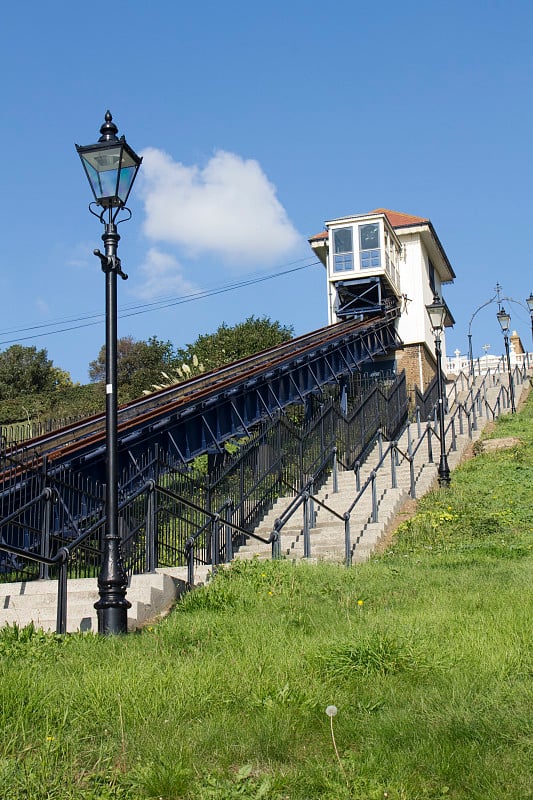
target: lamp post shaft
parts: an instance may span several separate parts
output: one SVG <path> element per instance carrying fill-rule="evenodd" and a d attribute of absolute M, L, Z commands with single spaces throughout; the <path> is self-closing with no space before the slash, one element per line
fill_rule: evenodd
<path fill-rule="evenodd" d="M 436 333 L 435 338 L 435 349 L 437 365 L 438 409 L 440 441 L 440 457 L 438 471 L 438 479 L 440 487 L 447 487 L 450 483 L 450 472 L 447 458 L 445 442 L 444 398 L 442 367 L 442 354 L 440 333 Z"/>
<path fill-rule="evenodd" d="M 131 604 L 126 599 L 127 576 L 122 562 L 120 533 L 118 522 L 118 440 L 117 353 L 117 274 L 122 274 L 117 252 L 119 237 L 116 225 L 113 221 L 110 208 L 109 220 L 102 238 L 105 248 L 104 256 L 95 251 L 99 255 L 106 278 L 106 485 L 106 522 L 104 534 L 102 564 L 98 582 L 100 598 L 95 605 L 98 616 L 98 630 L 100 634 L 127 633 L 127 611 Z"/>
<path fill-rule="evenodd" d="M 510 352 L 509 337 L 507 333 L 504 333 L 504 339 L 506 358 L 508 375 L 511 406 L 512 413 L 515 413 L 516 409 L 515 404 L 514 387 L 514 383 L 512 373 L 510 357 Z"/>
<path fill-rule="evenodd" d="M 469 331 L 468 336 L 468 340 L 469 362 L 469 373 L 471 377 L 473 376 L 474 372 L 473 353 L 472 346 L 472 335 Z"/>

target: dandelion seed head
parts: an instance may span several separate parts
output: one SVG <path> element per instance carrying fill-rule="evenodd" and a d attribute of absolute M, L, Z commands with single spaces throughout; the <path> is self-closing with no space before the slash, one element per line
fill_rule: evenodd
<path fill-rule="evenodd" d="M 338 711 L 337 707 L 334 705 L 328 705 L 326 708 L 325 712 L 327 716 L 331 718 L 337 715 Z"/>

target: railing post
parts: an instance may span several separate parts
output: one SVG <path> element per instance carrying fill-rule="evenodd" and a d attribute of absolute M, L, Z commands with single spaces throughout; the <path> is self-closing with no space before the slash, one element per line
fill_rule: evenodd
<path fill-rule="evenodd" d="M 309 499 L 309 494 L 306 492 L 304 495 L 303 527 L 304 553 L 304 558 L 310 558 L 311 552 L 310 540 L 309 527 L 309 511 L 308 507 Z"/>
<path fill-rule="evenodd" d="M 377 495 L 376 476 L 376 472 L 373 470 L 370 475 L 371 479 L 372 506 L 372 516 L 371 518 L 373 523 L 378 523 L 378 512 Z"/>
<path fill-rule="evenodd" d="M 428 421 L 427 425 L 426 430 L 428 445 L 428 462 L 433 463 L 432 439 L 433 430 L 430 423 Z"/>
<path fill-rule="evenodd" d="M 471 407 L 472 411 L 472 417 L 473 419 L 472 424 L 472 428 L 474 431 L 477 430 L 477 418 L 475 405 L 476 405 L 474 400 Z"/>
<path fill-rule="evenodd" d="M 50 542 L 53 500 L 53 494 L 51 489 L 47 488 L 44 502 L 41 537 L 41 556 L 46 559 L 50 558 Z M 49 564 L 40 562 L 39 567 L 39 578 L 45 580 L 49 579 Z"/>
<path fill-rule="evenodd" d="M 415 474 L 414 459 L 410 457 L 409 461 L 410 469 L 410 495 L 412 499 L 416 499 L 416 487 Z"/>
<path fill-rule="evenodd" d="M 186 541 L 185 547 L 187 563 L 187 583 L 189 588 L 192 588 L 194 585 L 194 539 L 190 538 Z"/>
<path fill-rule="evenodd" d="M 338 493 L 338 469 L 337 450 L 336 446 L 333 450 L 333 493 Z"/>
<path fill-rule="evenodd" d="M 455 452 L 457 449 L 457 442 L 455 424 L 455 416 L 451 421 L 451 430 L 452 434 L 451 445 L 451 450 Z"/>
<path fill-rule="evenodd" d="M 397 473 L 396 469 L 397 453 L 397 442 L 393 442 L 391 448 L 391 488 L 397 488 Z"/>
<path fill-rule="evenodd" d="M 345 562 L 346 566 L 351 566 L 352 562 L 351 542 L 350 519 L 350 515 L 347 511 L 344 515 L 345 533 Z"/>
<path fill-rule="evenodd" d="M 213 566 L 220 564 L 220 515 L 216 514 L 213 519 L 212 524 L 211 549 L 211 561 Z"/>
<path fill-rule="evenodd" d="M 245 512 L 243 500 L 245 492 L 244 465 L 243 459 L 241 458 L 239 468 L 239 496 L 238 507 L 240 510 L 239 526 L 244 529 L 245 519 Z M 280 489 L 282 484 L 281 477 L 280 478 Z M 278 434 L 279 432 L 279 425 L 278 427 Z"/>
<path fill-rule="evenodd" d="M 312 480 L 309 485 L 309 491 L 308 514 L 308 523 L 310 529 L 315 527 L 314 490 L 314 483 Z"/>
<path fill-rule="evenodd" d="M 148 490 L 146 518 L 146 572 L 150 573 L 154 573 L 157 567 L 157 553 L 156 542 L 157 520 L 156 497 L 156 485 L 154 480 L 148 482 L 147 492 Z"/>
<path fill-rule="evenodd" d="M 276 526 L 278 521 L 276 521 L 274 529 L 270 535 L 270 539 L 272 546 L 272 559 L 276 560 L 281 558 L 281 546 L 280 533 Z"/>
<path fill-rule="evenodd" d="M 361 488 L 361 484 L 360 473 L 361 465 L 359 461 L 357 461 L 354 466 L 355 477 L 356 481 L 356 491 L 359 492 Z"/>
<path fill-rule="evenodd" d="M 230 563 L 233 559 L 232 529 L 230 525 L 226 523 L 225 528 L 225 562 Z M 227 523 L 232 516 L 232 501 L 228 501 L 226 505 L 225 511 L 226 515 L 225 519 Z"/>
<path fill-rule="evenodd" d="M 416 417 L 417 429 L 418 439 L 420 439 L 422 434 L 421 431 L 421 418 L 420 407 L 417 406 L 416 411 Z"/>
<path fill-rule="evenodd" d="M 56 629 L 56 633 L 61 634 L 66 634 L 67 630 L 67 588 L 68 562 L 69 554 L 67 548 L 61 548 L 58 554 L 60 556 L 58 580 L 58 593 L 57 606 Z"/>
<path fill-rule="evenodd" d="M 383 456 L 383 435 L 381 429 L 379 429 L 377 434 L 378 442 L 378 446 L 379 460 L 381 460 Z"/>

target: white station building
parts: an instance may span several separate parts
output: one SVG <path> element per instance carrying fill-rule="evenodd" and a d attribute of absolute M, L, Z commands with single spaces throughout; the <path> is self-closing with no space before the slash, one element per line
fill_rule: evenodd
<path fill-rule="evenodd" d="M 397 331 L 405 348 L 396 352 L 392 364 L 379 366 L 406 370 L 408 383 L 424 390 L 435 374 L 435 342 L 426 308 L 433 300 L 435 293 L 444 300 L 442 287 L 454 281 L 455 274 L 437 234 L 429 219 L 380 208 L 367 213 L 339 218 L 325 222 L 325 230 L 309 239 L 312 249 L 327 269 L 328 320 L 331 325 L 345 319 L 364 315 L 366 317 L 382 312 L 392 303 L 398 304 L 401 310 Z M 455 322 L 448 309 L 445 325 L 449 327 Z M 443 331 L 442 340 L 443 364 L 445 364 L 445 336 Z"/>

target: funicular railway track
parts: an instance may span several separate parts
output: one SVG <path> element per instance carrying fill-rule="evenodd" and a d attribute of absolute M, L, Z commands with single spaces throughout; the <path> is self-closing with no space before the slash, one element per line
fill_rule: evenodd
<path fill-rule="evenodd" d="M 316 351 L 367 329 L 385 324 L 386 316 L 381 315 L 363 320 L 349 320 L 319 329 L 235 362 L 138 399 L 120 408 L 118 414 L 118 437 L 123 440 L 134 436 L 137 429 L 156 425 L 162 418 L 166 419 L 186 408 L 208 403 L 212 397 L 231 391 L 237 386 L 257 379 L 276 370 L 288 362 L 294 362 L 305 358 Z M 105 414 L 101 413 L 26 441 L 22 445 L 12 447 L 4 452 L 13 464 L 26 453 L 30 452 L 39 460 L 45 457 L 49 463 L 68 461 L 105 448 Z M 389 319 L 395 316 L 394 311 L 388 314 Z"/>

